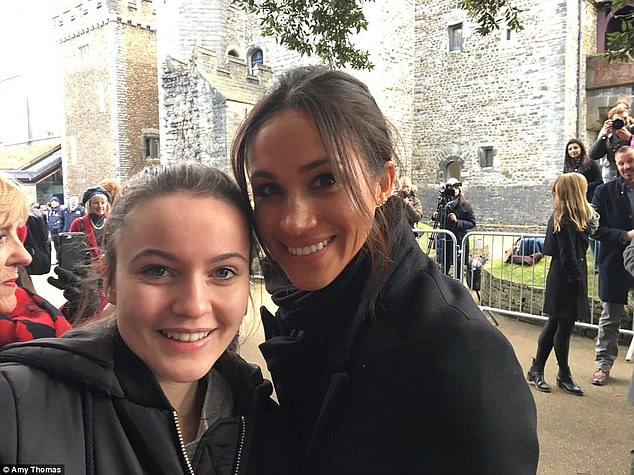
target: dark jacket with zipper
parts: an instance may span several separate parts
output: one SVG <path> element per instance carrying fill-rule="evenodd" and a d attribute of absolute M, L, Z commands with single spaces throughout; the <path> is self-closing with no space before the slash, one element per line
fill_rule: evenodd
<path fill-rule="evenodd" d="M 364 295 L 365 280 L 377 277 L 369 271 L 368 259 L 363 249 L 336 280 L 324 289 L 312 292 L 301 291 L 293 287 L 274 269 L 265 270 L 267 286 L 279 308 L 275 316 L 262 308 L 267 341 L 260 346 L 275 385 L 281 408 L 292 419 L 296 443 L 294 447 L 302 459 L 301 474 L 513 474 L 535 474 L 538 460 L 535 405 L 512 347 L 503 335 L 486 320 L 463 285 L 439 272 L 437 265 L 424 255 L 416 242 L 407 222 L 403 221 L 396 229 L 387 281 L 381 290 L 373 318 Z"/>
<path fill-rule="evenodd" d="M 23 344 L 6 346 L 0 353 L 0 464 L 63 464 L 67 474 L 210 474 L 293 473 L 285 461 L 289 456 L 276 452 L 284 445 L 278 438 L 282 432 L 277 405 L 270 397 L 272 388 L 270 382 L 264 380 L 258 367 L 247 363 L 237 355 L 225 352 L 214 366 L 228 381 L 234 393 L 234 415 L 217 421 L 203 434 L 192 459 L 186 457 L 176 414 L 150 370 L 125 344 L 114 328 L 97 328 L 84 331 L 69 338 L 41 339 Z"/>

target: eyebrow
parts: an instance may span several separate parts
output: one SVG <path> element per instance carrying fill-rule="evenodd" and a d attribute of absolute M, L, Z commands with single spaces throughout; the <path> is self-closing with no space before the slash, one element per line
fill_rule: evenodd
<path fill-rule="evenodd" d="M 331 162 L 329 158 L 324 157 L 302 165 L 298 167 L 299 173 L 306 173 L 312 170 L 320 167 Z M 270 172 L 264 171 L 256 171 L 251 174 L 251 179 L 256 178 L 274 178 L 274 174 Z"/>
<path fill-rule="evenodd" d="M 148 249 L 144 249 L 139 252 L 132 257 L 131 261 L 145 257 L 151 256 L 157 257 L 161 257 L 165 259 L 174 261 L 178 259 L 174 254 L 158 249 Z M 233 258 L 237 258 L 247 263 L 249 262 L 247 258 L 242 254 L 238 252 L 227 252 L 216 256 L 209 261 L 212 263 L 216 263 L 224 261 Z"/>

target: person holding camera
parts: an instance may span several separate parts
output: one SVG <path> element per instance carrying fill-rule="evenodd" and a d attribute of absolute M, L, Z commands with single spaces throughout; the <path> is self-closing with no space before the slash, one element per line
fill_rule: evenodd
<path fill-rule="evenodd" d="M 607 117 L 597 139 L 590 149 L 589 155 L 592 160 L 601 160 L 603 182 L 606 183 L 619 177 L 619 173 L 615 161 L 615 152 L 621 145 L 631 145 L 634 132 L 629 115 L 629 109 L 625 104 L 619 103 L 608 112 Z"/>
<path fill-rule="evenodd" d="M 416 190 L 409 177 L 405 176 L 400 179 L 400 188 L 393 193 L 400 197 L 403 203 L 405 214 L 409 223 L 410 227 L 414 228 L 418 222 L 422 217 L 422 204 L 420 200 L 415 194 Z"/>
<path fill-rule="evenodd" d="M 456 237 L 458 251 L 456 277 L 461 278 L 461 254 L 468 255 L 468 245 L 460 252 L 462 241 L 468 230 L 475 227 L 476 221 L 473 209 L 470 202 L 463 197 L 461 189 L 462 184 L 458 179 L 451 177 L 447 181 L 445 186 L 441 192 L 441 198 L 438 206 L 432 217 L 435 223 L 434 227 L 451 231 Z M 442 272 L 448 274 L 453 264 L 454 254 L 453 242 L 448 235 L 443 234 L 436 236 L 436 259 Z"/>

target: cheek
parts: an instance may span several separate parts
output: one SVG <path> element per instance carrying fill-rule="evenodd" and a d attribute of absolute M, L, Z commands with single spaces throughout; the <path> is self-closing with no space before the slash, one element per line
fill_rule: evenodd
<path fill-rule="evenodd" d="M 243 289 L 237 289 L 229 295 L 225 295 L 224 298 L 218 299 L 217 308 L 224 317 L 226 325 L 232 327 L 239 327 L 248 310 L 249 294 L 249 288 L 248 286 Z"/>

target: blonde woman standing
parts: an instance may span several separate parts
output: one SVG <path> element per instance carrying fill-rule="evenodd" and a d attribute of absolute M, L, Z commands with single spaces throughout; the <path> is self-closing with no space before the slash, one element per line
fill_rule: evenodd
<path fill-rule="evenodd" d="M 544 313 L 549 317 L 539 336 L 537 352 L 527 376 L 529 381 L 535 384 L 536 389 L 545 392 L 551 392 L 551 386 L 544 380 L 544 367 L 553 347 L 560 370 L 557 376 L 557 385 L 566 392 L 576 395 L 583 395 L 583 391 L 572 378 L 568 362 L 571 333 L 576 320 L 581 319 L 589 313 L 587 294 L 587 272 L 586 253 L 588 246 L 588 234 L 594 231 L 588 229 L 590 222 L 597 222 L 593 218 L 594 212 L 586 197 L 587 189 L 587 181 L 583 175 L 575 172 L 561 175 L 552 184 L 552 195 L 554 211 L 549 220 L 544 245 L 544 254 L 553 256 L 547 278 L 544 302 Z"/>

